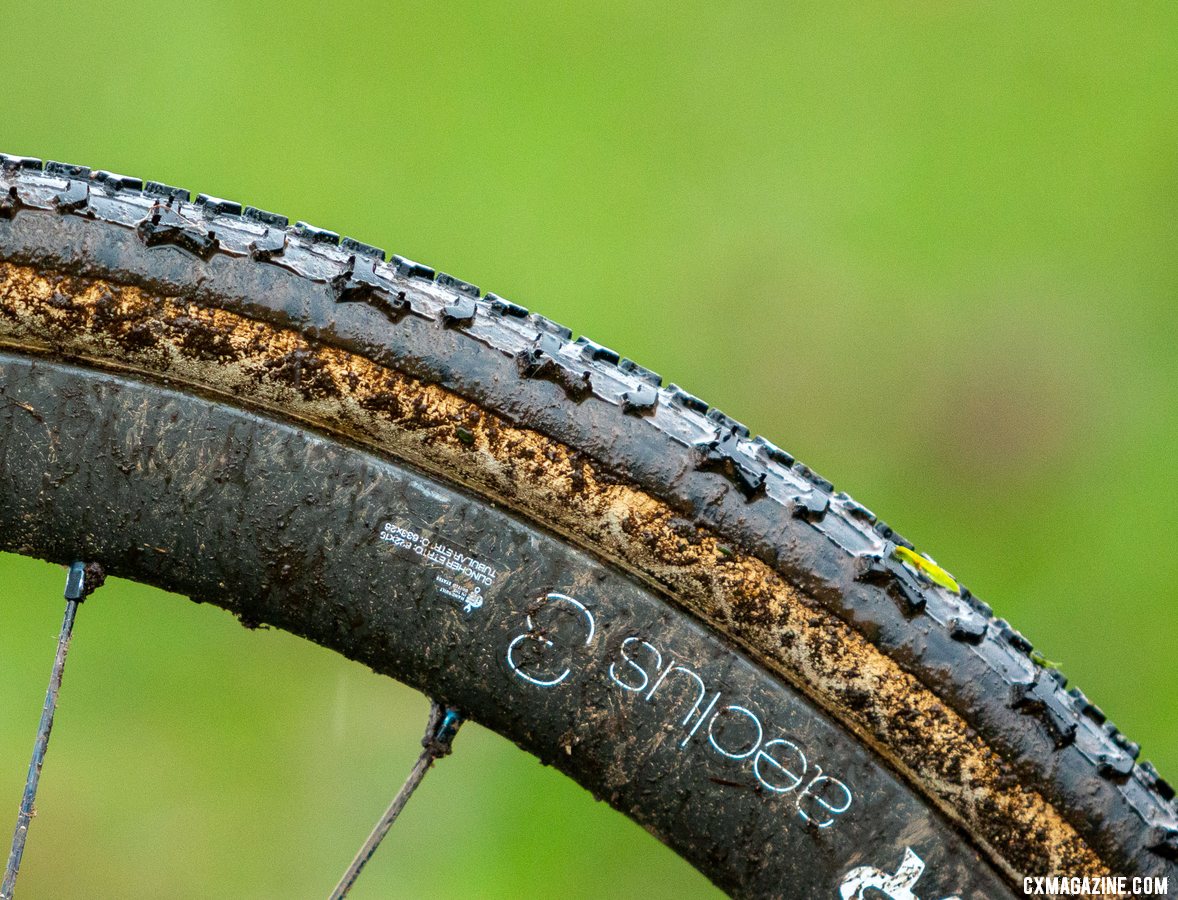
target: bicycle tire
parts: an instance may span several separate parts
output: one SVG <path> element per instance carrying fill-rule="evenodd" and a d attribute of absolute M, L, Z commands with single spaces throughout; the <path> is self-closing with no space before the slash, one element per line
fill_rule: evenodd
<path fill-rule="evenodd" d="M 77 166 L 0 154 L 0 548 L 64 563 L 81 551 L 116 573 L 225 606 L 247 623 L 281 626 L 425 690 L 523 745 L 653 831 L 724 889 L 745 896 L 833 896 L 874 886 L 872 873 L 915 872 L 921 896 L 1013 896 L 1025 877 L 1059 875 L 1178 878 L 1178 810 L 1172 789 L 1086 697 L 1034 655 L 1030 643 L 872 513 L 764 438 L 628 359 L 489 292 L 359 241 L 220 198 Z M 706 686 L 679 727 L 675 694 L 652 695 L 678 671 Z M 465 558 L 467 571 L 441 585 L 422 539 Z M 377 484 L 402 518 L 357 512 Z M 717 698 L 753 698 L 711 711 L 701 706 L 718 684 Z M 385 596 L 390 578 L 414 588 Z"/>

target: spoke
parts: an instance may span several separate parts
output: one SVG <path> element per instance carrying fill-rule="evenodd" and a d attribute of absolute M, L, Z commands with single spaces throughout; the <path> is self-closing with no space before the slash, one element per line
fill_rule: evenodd
<path fill-rule="evenodd" d="M 427 727 L 422 742 L 423 749 L 408 777 L 375 827 L 330 896 L 330 900 L 340 900 L 345 897 L 357 879 L 363 867 L 369 860 L 436 759 L 446 756 L 451 752 L 453 739 L 462 721 L 462 717 L 455 709 L 432 702 Z"/>
<path fill-rule="evenodd" d="M 65 590 L 66 607 L 50 679 L 13 837 L 11 850 L 0 891 L 0 900 L 11 900 L 14 890 L 31 820 L 35 813 L 34 803 L 52 726 L 65 663 L 78 606 L 88 594 L 101 585 L 104 577 L 100 567 L 76 562 L 70 567 Z"/>

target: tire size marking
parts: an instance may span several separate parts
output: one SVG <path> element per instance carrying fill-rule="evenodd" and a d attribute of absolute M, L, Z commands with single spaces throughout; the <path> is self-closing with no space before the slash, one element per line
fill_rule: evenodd
<path fill-rule="evenodd" d="M 721 690 L 713 690 L 699 673 L 640 634 L 625 636 L 605 671 L 611 686 L 638 697 L 635 701 L 674 710 L 675 726 L 684 732 L 675 749 L 682 752 L 690 744 L 703 747 L 729 763 L 744 767 L 756 782 L 749 785 L 768 797 L 789 798 L 798 818 L 811 827 L 829 829 L 853 806 L 853 790 L 841 779 L 823 772 L 823 767 L 809 759 L 800 743 L 773 734 L 771 722 L 767 725 L 747 701 L 725 697 Z M 595 614 L 580 601 L 563 593 L 550 592 L 530 606 L 525 614 L 525 629 L 510 639 L 503 658 L 511 674 L 534 687 L 550 690 L 568 682 L 578 661 L 593 644 L 598 632 Z M 692 703 L 680 720 L 678 708 L 686 701 Z M 543 612 L 544 622 L 536 624 Z"/>
<path fill-rule="evenodd" d="M 380 540 L 389 543 L 394 547 L 417 558 L 422 564 L 443 570 L 435 575 L 434 582 L 438 594 L 462 606 L 464 613 L 468 614 L 483 606 L 486 594 L 499 578 L 499 570 L 468 553 L 415 527 L 409 527 L 392 522 L 384 522 L 379 535 Z"/>

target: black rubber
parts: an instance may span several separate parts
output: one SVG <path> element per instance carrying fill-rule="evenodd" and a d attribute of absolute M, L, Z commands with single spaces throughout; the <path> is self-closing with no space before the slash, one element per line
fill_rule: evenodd
<path fill-rule="evenodd" d="M 683 518 L 711 529 L 763 560 L 862 634 L 960 714 L 1031 785 L 1047 798 L 1118 873 L 1178 877 L 1178 813 L 1173 790 L 1148 763 L 1135 763 L 1139 750 L 1055 670 L 1041 666 L 1028 642 L 969 592 L 943 590 L 897 558 L 894 549 L 912 546 L 871 513 L 783 451 L 676 386 L 663 387 L 658 375 L 507 300 L 419 264 L 338 235 L 204 194 L 191 204 L 184 190 L 73 166 L 0 155 L 0 259 L 65 273 L 138 285 L 281 325 L 454 391 L 510 420 L 560 440 L 671 505 Z M 740 882 L 720 875 L 726 888 L 741 889 Z M 33 547 L 6 539 L 5 546 Z"/>

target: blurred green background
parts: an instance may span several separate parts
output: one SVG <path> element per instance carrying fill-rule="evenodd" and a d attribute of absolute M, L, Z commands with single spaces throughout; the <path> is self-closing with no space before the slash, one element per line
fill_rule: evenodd
<path fill-rule="evenodd" d="M 1077 3 L 641 4 L 112 3 L 90 12 L 67 4 L 6 4 L 0 49 L 0 149 L 140 175 L 287 213 L 446 269 L 616 347 L 769 436 L 880 513 L 1014 622 L 1171 775 L 1178 775 L 1176 540 L 1178 136 L 1178 5 Z M 407 770 L 426 714 L 422 697 L 280 632 L 245 632 L 226 612 L 118 583 L 83 608 L 22 879 L 24 897 L 322 897 Z M 366 874 L 354 896 L 695 897 L 713 889 L 654 839 L 496 736 L 471 726 L 430 779 Z M 0 560 L 0 798 L 15 811 L 60 617 L 61 570 L 9 556 Z"/>

